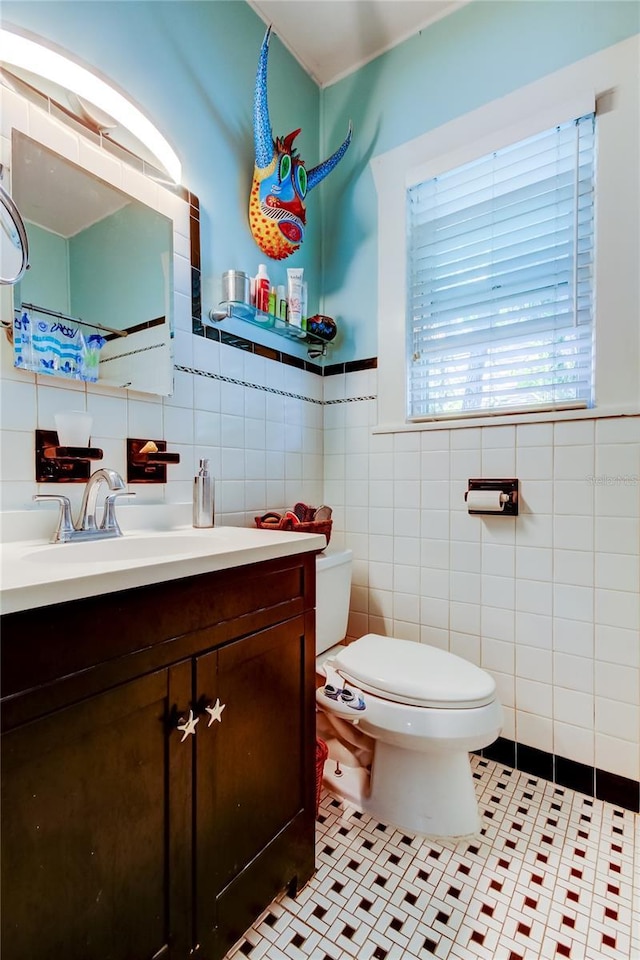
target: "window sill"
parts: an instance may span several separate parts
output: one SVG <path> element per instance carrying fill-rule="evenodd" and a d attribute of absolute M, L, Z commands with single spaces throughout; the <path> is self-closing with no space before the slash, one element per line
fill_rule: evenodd
<path fill-rule="evenodd" d="M 438 430 L 467 429 L 474 427 L 496 427 L 521 424 L 556 422 L 632 416 L 640 416 L 640 406 L 630 406 L 628 407 L 609 407 L 542 411 L 527 413 L 520 413 L 435 420 L 419 420 L 401 423 L 378 424 L 372 427 L 373 434 L 416 432 Z"/>

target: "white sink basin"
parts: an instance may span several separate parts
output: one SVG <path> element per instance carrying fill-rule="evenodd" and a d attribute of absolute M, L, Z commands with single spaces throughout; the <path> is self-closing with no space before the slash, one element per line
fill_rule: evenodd
<path fill-rule="evenodd" d="M 28 553 L 24 554 L 24 558 L 27 562 L 39 564 L 108 563 L 120 563 L 127 561 L 168 558 L 187 555 L 200 555 L 209 549 L 202 537 L 175 534 L 166 536 L 124 536 L 119 538 L 80 542 L 59 543 L 40 546 Z"/>
<path fill-rule="evenodd" d="M 325 536 L 283 531 L 259 530 L 255 528 L 225 527 L 198 529 L 183 525 L 170 529 L 148 528 L 125 531 L 121 538 L 54 544 L 33 540 L 3 542 L 0 554 L 0 609 L 3 614 L 157 583 L 323 549 L 326 544 Z M 128 519 L 128 511 L 123 508 L 122 517 Z"/>

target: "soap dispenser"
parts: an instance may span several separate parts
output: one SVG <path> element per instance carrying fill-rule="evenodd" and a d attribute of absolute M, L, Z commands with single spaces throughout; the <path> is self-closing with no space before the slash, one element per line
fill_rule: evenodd
<path fill-rule="evenodd" d="M 200 459 L 200 469 L 194 478 L 193 501 L 193 528 L 205 528 L 214 526 L 214 479 L 209 473 L 209 459 Z"/>

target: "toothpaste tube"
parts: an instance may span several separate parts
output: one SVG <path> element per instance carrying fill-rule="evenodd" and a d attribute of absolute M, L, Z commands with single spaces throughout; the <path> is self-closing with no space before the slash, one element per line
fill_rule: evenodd
<path fill-rule="evenodd" d="M 302 296 L 303 274 L 303 268 L 287 268 L 288 290 L 288 320 L 290 325 L 302 328 Z"/>

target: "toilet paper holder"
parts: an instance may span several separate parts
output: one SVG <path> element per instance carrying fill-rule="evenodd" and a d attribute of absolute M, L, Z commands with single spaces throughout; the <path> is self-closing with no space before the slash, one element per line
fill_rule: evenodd
<path fill-rule="evenodd" d="M 469 514 L 477 515 L 484 514 L 490 515 L 517 516 L 519 503 L 519 480 L 515 478 L 505 479 L 490 479 L 476 478 L 468 480 L 468 488 L 464 495 L 467 502 L 469 492 L 499 492 L 502 509 L 476 509 L 469 506 L 468 510 Z"/>

